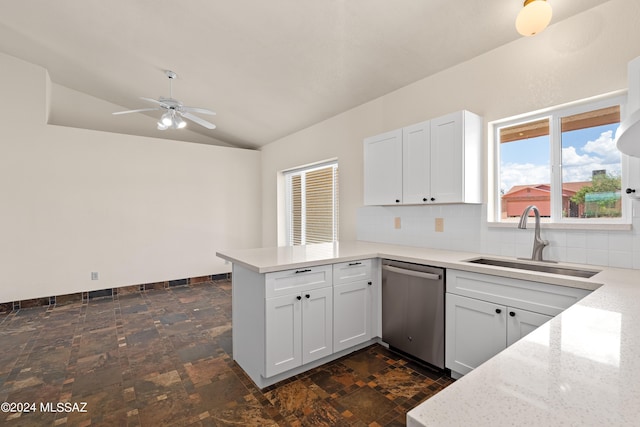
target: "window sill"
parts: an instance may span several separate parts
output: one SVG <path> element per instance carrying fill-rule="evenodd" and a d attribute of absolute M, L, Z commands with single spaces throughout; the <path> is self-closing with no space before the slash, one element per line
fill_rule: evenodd
<path fill-rule="evenodd" d="M 541 222 L 541 229 L 564 230 L 574 230 L 597 231 L 628 231 L 632 230 L 632 224 L 628 223 L 613 223 L 609 224 L 597 223 L 549 223 Z M 487 222 L 487 226 L 490 228 L 517 228 L 518 224 L 517 222 Z M 533 224 L 528 222 L 527 227 L 529 228 L 533 228 Z"/>

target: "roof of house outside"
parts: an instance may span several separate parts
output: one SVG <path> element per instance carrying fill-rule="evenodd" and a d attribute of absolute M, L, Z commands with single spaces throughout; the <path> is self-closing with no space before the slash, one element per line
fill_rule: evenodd
<path fill-rule="evenodd" d="M 516 185 L 511 188 L 508 192 L 503 195 L 503 199 L 505 197 L 512 196 L 521 191 L 527 189 L 535 190 L 538 192 L 550 192 L 550 184 L 532 184 L 528 185 Z M 563 183 L 563 195 L 570 196 L 574 194 L 579 191 L 582 187 L 586 186 L 591 185 L 591 181 L 582 181 L 580 182 L 569 182 Z"/>

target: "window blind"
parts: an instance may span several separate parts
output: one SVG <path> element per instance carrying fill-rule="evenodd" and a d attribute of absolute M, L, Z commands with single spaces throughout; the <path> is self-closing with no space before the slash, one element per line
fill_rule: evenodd
<path fill-rule="evenodd" d="M 287 233 L 289 245 L 298 245 L 336 241 L 338 233 L 338 171 L 337 162 L 293 171 L 286 173 L 287 191 Z"/>

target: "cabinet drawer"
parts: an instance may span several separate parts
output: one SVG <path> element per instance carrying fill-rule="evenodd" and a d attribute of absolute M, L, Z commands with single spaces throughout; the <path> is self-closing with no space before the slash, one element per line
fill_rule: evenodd
<path fill-rule="evenodd" d="M 265 282 L 266 288 L 266 298 L 284 295 L 330 286 L 332 285 L 332 265 L 322 265 L 324 266 L 306 267 L 290 270 L 275 272 L 266 274 Z"/>
<path fill-rule="evenodd" d="M 543 283 L 456 270 L 448 270 L 446 287 L 447 292 L 517 308 L 533 311 L 551 316 L 555 316 L 592 292 L 587 290 Z"/>
<path fill-rule="evenodd" d="M 362 280 L 371 280 L 372 259 L 367 259 L 335 264 L 333 266 L 333 284 L 336 285 Z"/>

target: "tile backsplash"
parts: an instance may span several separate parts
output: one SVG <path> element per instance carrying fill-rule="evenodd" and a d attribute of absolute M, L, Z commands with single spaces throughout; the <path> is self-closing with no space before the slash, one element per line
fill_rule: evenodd
<path fill-rule="evenodd" d="M 515 223 L 512 228 L 488 227 L 486 220 L 486 205 L 435 205 L 433 206 L 367 206 L 359 208 L 357 212 L 357 236 L 358 240 L 432 248 L 473 252 L 510 257 L 531 257 L 534 230 L 531 224 L 526 230 L 518 229 Z M 544 251 L 545 259 L 566 262 L 625 268 L 640 269 L 640 202 L 634 201 L 634 213 L 632 230 L 601 231 L 597 230 L 572 230 L 542 229 L 542 238 L 550 242 Z M 436 231 L 438 221 L 442 226 L 442 231 Z M 399 217 L 400 228 L 396 228 Z"/>

